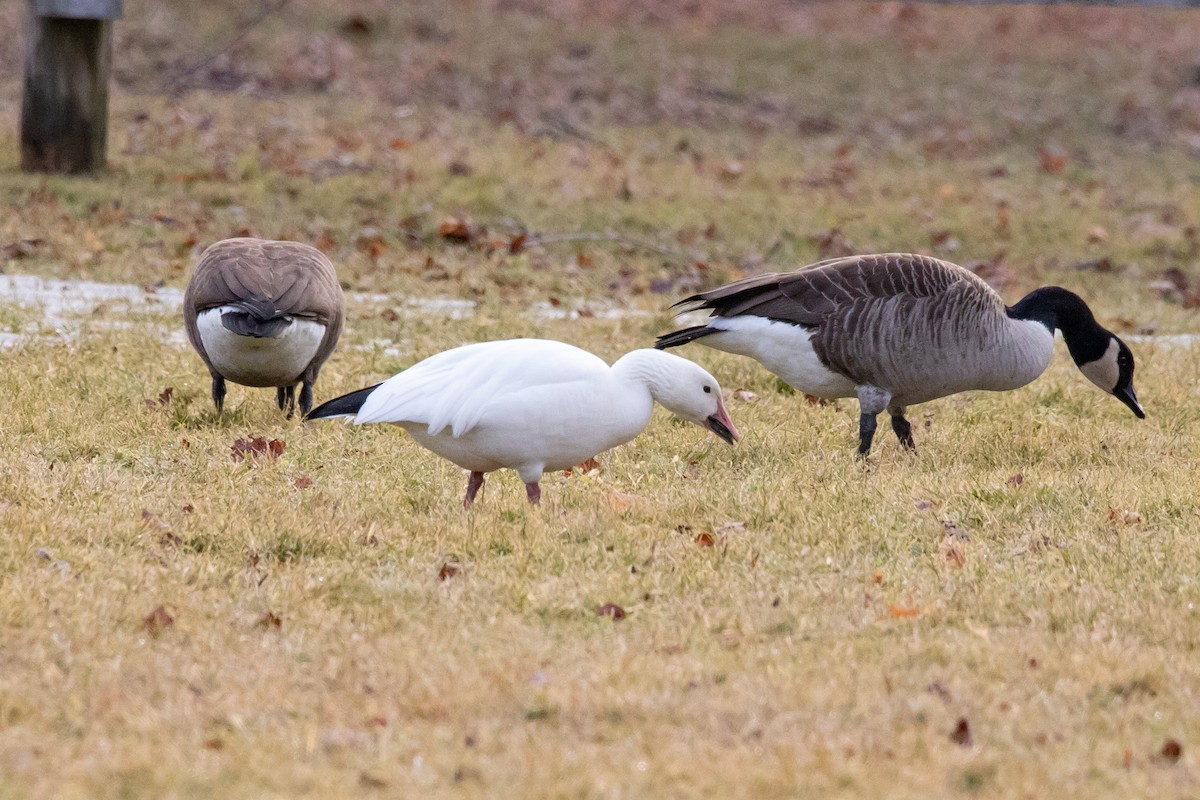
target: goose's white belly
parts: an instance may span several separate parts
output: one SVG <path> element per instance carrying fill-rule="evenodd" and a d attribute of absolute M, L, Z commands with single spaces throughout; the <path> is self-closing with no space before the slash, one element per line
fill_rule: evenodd
<path fill-rule="evenodd" d="M 242 385 L 261 387 L 290 385 L 298 381 L 316 355 L 326 332 L 325 325 L 309 320 L 294 319 L 277 337 L 263 338 L 237 335 L 223 326 L 220 315 L 236 309 L 226 306 L 202 312 L 197 319 L 197 330 L 209 360 L 218 373 L 228 380 Z"/>
<path fill-rule="evenodd" d="M 855 395 L 855 385 L 851 380 L 825 367 L 813 349 L 811 342 L 812 334 L 800 326 L 756 316 L 718 317 L 709 321 L 708 326 L 723 332 L 704 337 L 700 342 L 719 350 L 753 358 L 796 390 L 825 398 L 851 397 Z"/>

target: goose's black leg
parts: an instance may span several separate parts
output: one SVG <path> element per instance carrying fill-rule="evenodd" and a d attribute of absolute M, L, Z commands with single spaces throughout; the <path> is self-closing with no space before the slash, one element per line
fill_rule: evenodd
<path fill-rule="evenodd" d="M 280 409 L 286 411 L 286 418 L 289 419 L 293 417 L 296 405 L 296 394 L 294 385 L 290 385 L 285 387 L 279 387 L 278 392 L 281 396 L 277 398 L 280 402 Z"/>
<path fill-rule="evenodd" d="M 313 403 L 313 381 L 306 378 L 303 382 L 299 397 L 299 406 L 302 417 L 307 415 L 311 410 Z"/>
<path fill-rule="evenodd" d="M 222 414 L 223 408 L 223 403 L 227 392 L 224 378 L 218 375 L 213 375 L 211 393 L 218 415 Z"/>
<path fill-rule="evenodd" d="M 896 434 L 901 444 L 906 448 L 915 453 L 916 451 L 915 443 L 912 434 L 912 428 L 910 422 L 906 419 L 905 414 L 906 408 L 902 406 L 891 406 L 888 410 L 891 416 L 891 422 L 893 430 Z"/>
<path fill-rule="evenodd" d="M 864 413 L 860 414 L 860 442 L 857 453 L 860 458 L 865 458 L 871 447 L 873 438 L 877 428 L 877 416 L 873 414 Z"/>
<path fill-rule="evenodd" d="M 865 458 L 871 447 L 872 441 L 877 428 L 877 416 L 888 407 L 891 400 L 890 392 L 875 386 L 857 386 L 857 393 L 861 409 L 860 420 L 860 443 L 857 453 L 860 458 Z"/>

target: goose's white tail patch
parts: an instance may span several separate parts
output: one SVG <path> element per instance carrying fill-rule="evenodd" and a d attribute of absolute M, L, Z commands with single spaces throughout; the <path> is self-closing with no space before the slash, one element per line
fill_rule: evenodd
<path fill-rule="evenodd" d="M 812 346 L 812 334 L 800 326 L 755 316 L 718 317 L 708 321 L 708 327 L 722 332 L 701 338 L 698 342 L 723 351 L 752 358 L 797 390 L 825 398 L 851 397 L 855 395 L 855 387 L 852 381 L 824 366 Z"/>
<path fill-rule="evenodd" d="M 215 369 L 228 380 L 245 386 L 264 387 L 295 384 L 316 355 L 326 331 L 325 325 L 309 320 L 295 319 L 279 336 L 271 338 L 258 338 L 238 335 L 225 328 L 221 321 L 222 314 L 240 310 L 232 306 L 222 306 L 198 314 L 197 327 L 205 352 Z"/>

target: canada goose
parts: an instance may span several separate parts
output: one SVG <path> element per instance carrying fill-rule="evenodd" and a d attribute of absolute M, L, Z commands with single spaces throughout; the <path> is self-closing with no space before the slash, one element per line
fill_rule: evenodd
<path fill-rule="evenodd" d="M 823 398 L 858 396 L 861 411 L 859 455 L 867 455 L 876 429 L 876 416 L 886 409 L 902 445 L 915 449 L 905 407 L 967 390 L 1011 390 L 1029 383 L 1045 370 L 1053 352 L 1054 330 L 1059 329 L 1076 365 L 1097 387 L 1116 396 L 1140 418 L 1145 416 L 1133 388 L 1134 358 L 1124 341 L 1098 324 L 1084 300 L 1059 286 L 1036 289 L 1010 308 L 986 282 L 960 266 L 922 255 L 882 254 L 829 259 L 790 273 L 751 277 L 686 298 L 675 305 L 691 310 L 712 309 L 708 323 L 660 336 L 655 344 L 660 350 L 698 340 L 717 349 L 753 358 L 797 390 Z"/>
<path fill-rule="evenodd" d="M 471 472 L 463 505 L 469 508 L 484 481 L 484 474 L 502 468 L 515 469 L 525 483 L 530 504 L 540 501 L 540 477 L 544 472 L 571 468 L 602 452 L 632 440 L 648 423 L 655 400 L 680 417 L 705 427 L 731 444 L 738 434 L 724 407 L 718 382 L 700 367 L 685 359 L 648 349 L 632 351 L 610 366 L 597 356 L 560 341 L 517 339 L 469 344 L 431 356 L 386 381 L 328 401 L 309 414 L 308 418 L 351 417 L 356 424 L 382 422 L 400 425 L 421 445 Z"/>
<path fill-rule="evenodd" d="M 295 404 L 295 383 L 302 383 L 299 402 L 302 415 L 312 407 L 313 386 L 321 367 L 336 345 L 343 323 L 343 294 L 331 261 L 317 249 L 303 243 L 232 237 L 209 246 L 202 254 L 185 292 L 183 306 L 187 337 L 212 374 L 212 398 L 220 414 L 226 393 L 225 380 L 251 387 L 277 387 L 277 405 L 291 417 Z"/>

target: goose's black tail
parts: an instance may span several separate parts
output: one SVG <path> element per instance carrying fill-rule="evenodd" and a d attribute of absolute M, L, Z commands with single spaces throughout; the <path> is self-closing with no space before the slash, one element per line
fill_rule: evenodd
<path fill-rule="evenodd" d="M 380 384 L 375 385 L 351 392 L 323 403 L 306 415 L 304 419 L 312 419 L 353 416 L 358 413 L 368 397 Z"/>
<path fill-rule="evenodd" d="M 654 344 L 655 348 L 661 350 L 682 345 L 703 337 L 720 332 L 720 330 L 706 326 L 694 326 L 659 336 Z"/>

